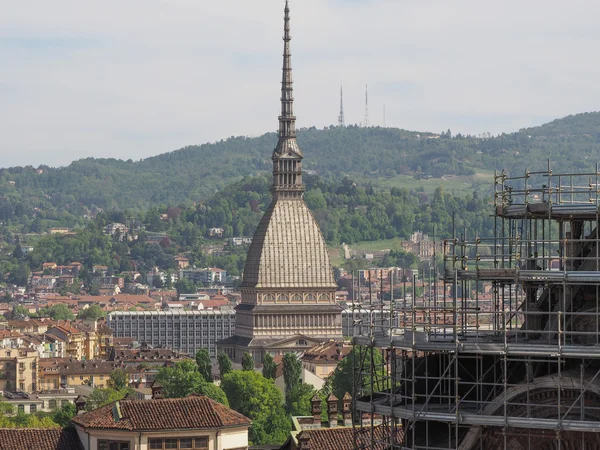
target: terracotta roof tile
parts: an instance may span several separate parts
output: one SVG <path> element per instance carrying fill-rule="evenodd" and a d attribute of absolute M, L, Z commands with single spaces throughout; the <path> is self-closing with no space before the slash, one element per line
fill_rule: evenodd
<path fill-rule="evenodd" d="M 10 429 L 0 429 L 0 450 L 83 450 L 83 447 L 74 428 L 33 429 L 12 428 Z"/>
<path fill-rule="evenodd" d="M 173 399 L 137 400 L 124 400 L 119 402 L 122 419 L 115 421 L 113 415 L 113 409 L 114 403 L 75 417 L 73 423 L 89 428 L 114 429 L 122 429 L 138 431 L 147 430 L 209 429 L 236 426 L 248 426 L 252 423 L 248 418 L 217 402 L 205 396 L 193 395 L 189 397 Z"/>
<path fill-rule="evenodd" d="M 353 427 L 340 427 L 338 428 L 323 428 L 303 431 L 297 436 L 298 440 L 309 435 L 310 450 L 345 450 L 355 448 L 360 448 L 371 443 L 371 427 L 359 429 L 358 427 L 356 436 L 357 444 L 359 444 L 355 447 Z M 377 426 L 373 428 L 375 441 L 381 441 L 384 437 L 384 426 Z M 376 442 L 374 447 L 368 447 L 374 450 L 384 450 L 389 447 L 381 442 Z M 397 435 L 397 442 L 400 443 L 402 438 L 402 431 L 398 428 Z"/>

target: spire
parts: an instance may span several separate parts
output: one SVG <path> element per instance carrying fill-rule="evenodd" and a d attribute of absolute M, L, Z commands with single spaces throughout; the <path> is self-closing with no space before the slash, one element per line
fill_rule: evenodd
<path fill-rule="evenodd" d="M 279 141 L 276 152 L 282 155 L 288 149 L 300 155 L 299 150 L 295 141 L 296 135 L 295 122 L 296 118 L 293 111 L 293 84 L 290 43 L 291 39 L 290 30 L 289 1 L 286 0 L 285 6 L 284 27 L 284 47 L 282 77 L 281 96 L 281 114 L 279 117 Z"/>
<path fill-rule="evenodd" d="M 345 120 L 343 102 L 343 86 L 341 86 L 340 91 L 340 114 L 338 118 L 338 126 L 343 127 L 345 127 Z"/>
<path fill-rule="evenodd" d="M 284 19 L 284 45 L 281 92 L 281 113 L 279 117 L 279 139 L 273 154 L 273 192 L 284 193 L 288 196 L 301 195 L 304 190 L 302 183 L 302 153 L 296 141 L 296 118 L 293 111 L 293 84 L 290 41 L 291 41 L 290 28 L 289 1 L 286 0 Z"/>

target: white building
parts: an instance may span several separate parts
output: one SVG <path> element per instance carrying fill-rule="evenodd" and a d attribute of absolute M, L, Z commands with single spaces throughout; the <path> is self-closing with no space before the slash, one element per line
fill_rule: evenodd
<path fill-rule="evenodd" d="M 192 355 L 199 349 L 208 349 L 211 356 L 216 358 L 216 344 L 219 340 L 235 335 L 235 311 L 229 310 L 203 310 L 199 311 L 122 311 L 110 313 L 107 318 L 107 324 L 113 330 L 115 338 L 125 337 L 132 338 L 140 343 L 145 342 L 153 347 L 161 346 Z"/>

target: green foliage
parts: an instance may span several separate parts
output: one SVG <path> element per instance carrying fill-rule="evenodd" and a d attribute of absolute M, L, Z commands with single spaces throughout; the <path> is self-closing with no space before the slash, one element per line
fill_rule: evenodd
<path fill-rule="evenodd" d="M 209 353 L 207 349 L 201 349 L 196 352 L 195 358 L 198 369 L 201 374 L 206 381 L 211 382 L 213 381 L 212 372 L 212 362 Z"/>
<path fill-rule="evenodd" d="M 78 313 L 77 318 L 81 320 L 97 320 L 106 316 L 106 313 L 98 304 L 94 304 L 82 310 Z"/>
<path fill-rule="evenodd" d="M 63 404 L 60 410 L 56 411 L 52 417 L 52 420 L 59 425 L 64 428 L 68 427 L 71 423 L 71 419 L 76 415 L 76 407 L 73 403 L 70 402 Z"/>
<path fill-rule="evenodd" d="M 8 403 L 0 401 L 0 415 L 10 415 L 14 414 L 15 409 L 14 406 Z"/>
<path fill-rule="evenodd" d="M 116 369 L 111 372 L 108 382 L 107 383 L 108 387 L 118 391 L 126 390 L 129 386 L 129 377 L 125 369 Z"/>
<path fill-rule="evenodd" d="M 72 320 L 76 317 L 66 304 L 57 304 L 47 308 L 42 308 L 39 312 L 39 317 L 49 317 L 55 320 Z"/>
<path fill-rule="evenodd" d="M 249 433 L 250 442 L 254 445 L 276 445 L 284 442 L 291 428 L 291 424 L 285 412 L 282 395 L 276 387 L 273 380 L 264 378 L 260 373 L 253 371 L 232 371 L 223 378 L 221 387 L 227 396 L 231 408 L 250 418 L 253 423 Z"/>
<path fill-rule="evenodd" d="M 302 364 L 297 355 L 293 353 L 286 353 L 283 358 L 283 374 L 286 392 L 292 390 L 301 383 L 302 368 Z"/>
<path fill-rule="evenodd" d="M 220 387 L 212 383 L 207 382 L 202 384 L 197 392 L 194 393 L 206 396 L 214 400 L 227 406 L 229 406 L 229 402 L 225 393 Z"/>
<path fill-rule="evenodd" d="M 161 367 L 154 379 L 163 386 L 163 391 L 166 398 L 177 398 L 186 397 L 193 394 L 205 395 L 218 402 L 228 405 L 228 401 L 222 389 L 210 382 L 207 382 L 200 372 L 195 361 L 191 360 L 183 360 L 175 363 L 173 367 Z"/>
<path fill-rule="evenodd" d="M 354 388 L 353 379 L 362 390 L 363 395 L 370 392 L 371 379 L 370 375 L 360 379 L 356 380 L 354 373 L 354 368 L 366 362 L 370 362 L 373 357 L 374 367 L 383 367 L 383 358 L 379 350 L 367 347 L 355 346 L 349 354 L 340 362 L 331 376 L 331 391 L 338 399 L 342 399 L 346 392 L 355 397 L 356 392 Z M 384 373 L 377 372 L 372 382 L 376 382 Z"/>
<path fill-rule="evenodd" d="M 125 389 L 120 391 L 110 388 L 95 388 L 90 394 L 87 399 L 85 410 L 87 411 L 91 411 L 100 407 L 114 402 L 122 399 L 130 392 Z"/>
<path fill-rule="evenodd" d="M 173 367 L 164 367 L 160 368 L 155 378 L 155 380 L 163 386 L 163 390 L 165 397 L 172 398 L 179 398 L 188 396 L 199 391 L 200 387 L 207 382 L 199 371 L 195 361 L 191 360 L 183 360 L 175 363 Z"/>
<path fill-rule="evenodd" d="M 311 415 L 311 400 L 317 391 L 311 384 L 303 383 L 299 383 L 290 390 L 286 392 L 286 411 L 292 416 L 306 416 Z"/>
<path fill-rule="evenodd" d="M 15 415 L 11 416 L 0 416 L 0 428 L 35 428 L 39 429 L 52 428 L 57 428 L 61 426 L 53 421 L 51 417 L 46 413 L 40 412 L 32 414 L 27 414 L 23 412 L 19 412 Z"/>
<path fill-rule="evenodd" d="M 265 378 L 271 379 L 275 379 L 276 375 L 277 365 L 274 360 L 270 353 L 266 353 L 264 359 L 262 373 Z"/>
<path fill-rule="evenodd" d="M 13 308 L 12 313 L 12 318 L 20 317 L 20 316 L 24 317 L 28 317 L 32 315 L 31 314 L 28 309 L 23 306 L 19 305 L 15 305 Z"/>
<path fill-rule="evenodd" d="M 255 363 L 254 360 L 249 352 L 245 352 L 243 355 L 242 360 L 242 370 L 247 371 L 253 371 L 255 367 Z"/>
<path fill-rule="evenodd" d="M 230 359 L 226 353 L 222 352 L 218 354 L 217 359 L 220 375 L 222 379 L 226 374 L 227 374 L 232 371 L 232 363 Z"/>

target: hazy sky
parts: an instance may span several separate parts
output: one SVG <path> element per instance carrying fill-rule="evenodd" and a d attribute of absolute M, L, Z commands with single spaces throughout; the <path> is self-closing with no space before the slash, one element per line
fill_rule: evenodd
<path fill-rule="evenodd" d="M 234 135 L 259 135 L 277 128 L 282 41 L 283 0 L 0 0 L 0 166 L 49 164 L 62 165 L 87 156 L 138 159 Z M 600 2 L 586 0 L 291 0 L 292 45 L 298 127 L 323 127 L 336 122 L 339 110 L 339 86 L 344 83 L 346 123 L 361 123 L 364 116 L 364 86 L 369 83 L 370 124 L 381 125 L 386 104 L 387 125 L 415 130 L 471 133 L 512 131 L 573 113 L 600 109 L 600 63 L 598 59 Z"/>

